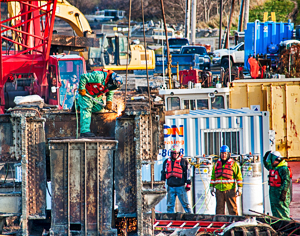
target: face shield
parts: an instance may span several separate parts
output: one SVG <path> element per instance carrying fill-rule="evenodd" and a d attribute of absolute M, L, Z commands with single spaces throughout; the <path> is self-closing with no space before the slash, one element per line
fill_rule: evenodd
<path fill-rule="evenodd" d="M 121 88 L 123 83 L 123 79 L 121 75 L 118 75 L 118 74 L 114 72 L 114 73 L 111 74 L 111 77 L 108 83 L 108 89 L 111 90 L 115 90 Z"/>

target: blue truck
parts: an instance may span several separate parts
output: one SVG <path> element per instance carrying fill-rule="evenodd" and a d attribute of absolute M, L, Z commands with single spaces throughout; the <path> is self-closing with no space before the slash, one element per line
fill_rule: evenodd
<path fill-rule="evenodd" d="M 199 55 L 197 54 L 172 54 L 172 61 L 171 65 L 176 66 L 178 61 L 179 66 L 179 70 L 183 70 L 185 69 L 187 70 L 191 68 L 191 67 L 195 69 L 199 69 L 200 64 Z M 165 72 L 167 71 L 167 57 L 165 54 L 164 58 L 164 62 L 163 60 L 163 56 L 161 55 L 155 55 L 155 64 L 156 62 L 154 73 L 161 74 L 163 73 L 163 64 Z M 171 70 L 172 74 L 176 74 L 177 70 L 177 68 L 176 67 L 172 67 Z"/>
<path fill-rule="evenodd" d="M 193 69 L 197 69 L 209 71 L 210 69 L 211 61 L 208 55 L 205 47 L 199 46 L 183 46 L 181 49 L 180 54 L 172 54 L 172 66 L 174 66 L 179 65 L 179 70 L 188 70 L 192 67 Z M 163 61 L 163 56 L 161 55 L 155 55 L 155 64 L 156 62 L 154 74 L 155 73 L 162 74 L 163 72 L 163 64 L 166 72 L 167 66 L 167 57 L 165 54 L 164 59 L 164 64 Z M 176 67 L 172 67 L 171 70 L 172 73 L 176 73 L 177 68 Z"/>

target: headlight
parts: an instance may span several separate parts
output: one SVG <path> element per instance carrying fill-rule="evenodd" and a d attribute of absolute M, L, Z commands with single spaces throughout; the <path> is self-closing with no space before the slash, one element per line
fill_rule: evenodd
<path fill-rule="evenodd" d="M 214 57 L 220 57 L 220 53 L 216 53 L 215 52 Z"/>
<path fill-rule="evenodd" d="M 210 61 L 210 59 L 208 58 L 204 58 L 204 62 L 207 63 L 211 62 Z"/>

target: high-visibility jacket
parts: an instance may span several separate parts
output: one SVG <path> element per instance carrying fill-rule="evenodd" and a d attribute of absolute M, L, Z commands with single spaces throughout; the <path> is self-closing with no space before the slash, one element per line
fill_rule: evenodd
<path fill-rule="evenodd" d="M 169 179 L 171 177 L 182 178 L 183 170 L 181 164 L 181 156 L 174 161 L 173 169 L 172 167 L 172 163 L 171 158 L 168 158 L 166 165 L 166 171 L 165 169 L 166 175 L 166 179 Z"/>
<path fill-rule="evenodd" d="M 282 183 L 282 182 L 281 178 L 277 169 L 273 170 L 273 169 L 269 171 L 269 185 L 273 187 L 280 187 Z M 292 179 L 292 172 L 290 166 L 288 166 L 290 179 Z"/>
<path fill-rule="evenodd" d="M 229 190 L 237 188 L 236 187 L 236 182 L 239 188 L 243 186 L 242 181 L 242 175 L 240 167 L 234 160 L 230 158 L 223 166 L 220 158 L 213 167 L 211 179 L 210 186 L 215 188 L 221 191 L 225 191 Z M 232 173 L 229 169 L 228 171 L 229 167 L 232 171 Z M 221 170 L 219 169 L 222 168 Z"/>

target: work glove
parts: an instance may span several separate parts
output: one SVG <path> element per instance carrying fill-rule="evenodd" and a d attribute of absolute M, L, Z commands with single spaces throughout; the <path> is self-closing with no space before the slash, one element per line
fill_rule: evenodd
<path fill-rule="evenodd" d="M 263 158 L 265 162 L 266 160 L 267 162 L 267 158 L 269 154 L 271 151 L 267 151 L 264 156 Z"/>
<path fill-rule="evenodd" d="M 210 191 L 212 196 L 215 196 L 216 190 L 214 187 L 210 187 Z"/>
<path fill-rule="evenodd" d="M 238 187 L 238 190 L 236 192 L 236 196 L 241 196 L 242 194 L 242 187 Z"/>
<path fill-rule="evenodd" d="M 285 201 L 286 199 L 286 197 L 287 191 L 283 190 L 281 193 L 281 194 L 279 198 L 281 201 Z"/>
<path fill-rule="evenodd" d="M 86 89 L 78 89 L 80 95 L 85 96 L 86 94 Z"/>
<path fill-rule="evenodd" d="M 188 183 L 185 188 L 186 191 L 190 191 L 191 187 L 190 183 L 189 185 Z"/>
<path fill-rule="evenodd" d="M 107 101 L 106 104 L 105 109 L 108 110 L 112 110 L 112 101 Z"/>

